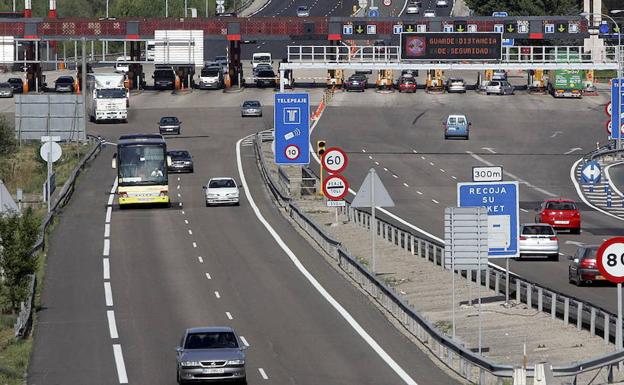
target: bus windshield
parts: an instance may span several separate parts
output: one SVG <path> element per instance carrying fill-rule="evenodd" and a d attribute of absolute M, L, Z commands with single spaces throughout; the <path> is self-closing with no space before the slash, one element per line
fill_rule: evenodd
<path fill-rule="evenodd" d="M 166 149 L 164 145 L 160 144 L 132 144 L 118 147 L 118 156 L 119 186 L 144 185 L 165 185 L 168 183 L 167 174 Z"/>
<path fill-rule="evenodd" d="M 118 88 L 116 89 L 101 89 L 97 90 L 97 98 L 100 99 L 126 98 L 126 90 L 122 88 Z"/>

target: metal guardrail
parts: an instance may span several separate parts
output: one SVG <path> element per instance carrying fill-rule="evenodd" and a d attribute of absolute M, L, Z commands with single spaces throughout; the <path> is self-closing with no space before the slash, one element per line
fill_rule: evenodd
<path fill-rule="evenodd" d="M 38 238 L 29 253 L 29 257 L 33 258 L 37 252 L 44 249 L 46 244 L 46 232 L 59 210 L 68 203 L 74 191 L 76 181 L 82 170 L 90 160 L 94 158 L 101 151 L 104 141 L 98 137 L 88 135 L 88 138 L 96 143 L 95 147 L 81 159 L 80 163 L 75 167 L 70 176 L 63 186 L 57 198 L 40 226 Z M 14 333 L 15 337 L 23 338 L 27 336 L 32 324 L 32 310 L 34 306 L 34 298 L 37 281 L 35 275 L 31 275 L 27 300 L 21 303 L 21 309 L 17 319 L 14 325 Z"/>
<path fill-rule="evenodd" d="M 481 384 L 501 384 L 502 378 L 512 378 L 514 370 L 514 366 L 497 364 L 477 354 L 458 344 L 448 336 L 442 333 L 416 312 L 391 288 L 372 274 L 342 247 L 341 243 L 330 236 L 301 210 L 279 186 L 267 170 L 265 158 L 261 147 L 262 139 L 257 136 L 254 147 L 260 170 L 269 188 L 281 206 L 285 208 L 289 215 L 324 251 L 337 260 L 340 268 L 346 272 L 383 307 L 393 315 L 404 327 L 430 350 L 442 362 L 458 374 L 469 381 Z M 518 302 L 522 302 L 533 308 L 550 313 L 553 319 L 558 318 L 567 323 L 574 323 L 579 330 L 583 328 L 590 330 L 593 335 L 601 331 L 606 344 L 615 339 L 615 316 L 606 310 L 586 304 L 582 301 L 543 287 L 513 274 L 510 278 L 510 294 Z M 377 218 L 377 234 L 414 255 L 427 259 L 439 265 L 443 264 L 443 244 L 398 227 L 382 219 Z M 608 381 L 612 382 L 616 365 L 624 360 L 624 351 L 617 351 L 602 356 L 551 368 L 554 377 L 573 377 L 574 384 L 579 374 L 607 367 Z M 490 274 L 482 275 L 481 284 L 504 294 L 503 279 L 504 269 L 491 265 Z M 348 207 L 343 209 L 343 213 L 360 226 L 370 228 L 370 215 L 363 211 Z M 535 366 L 527 367 L 527 377 L 535 377 Z M 467 278 L 476 281 L 470 273 Z"/>

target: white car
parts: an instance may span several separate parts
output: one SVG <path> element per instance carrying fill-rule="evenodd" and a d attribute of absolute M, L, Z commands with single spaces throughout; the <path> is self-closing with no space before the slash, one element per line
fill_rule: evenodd
<path fill-rule="evenodd" d="M 425 10 L 423 14 L 423 17 L 436 17 L 436 12 L 433 10 Z"/>
<path fill-rule="evenodd" d="M 544 223 L 521 224 L 519 243 L 520 256 L 546 256 L 553 260 L 558 260 L 559 256 L 559 244 L 557 235 L 551 225 Z"/>
<path fill-rule="evenodd" d="M 125 73 L 129 72 L 129 67 L 130 63 L 126 62 L 131 60 L 131 56 L 119 56 L 121 57 L 117 57 L 115 65 L 115 72 L 120 73 Z"/>
<path fill-rule="evenodd" d="M 309 17 L 310 15 L 309 8 L 306 6 L 299 6 L 297 9 L 297 16 L 300 17 Z"/>
<path fill-rule="evenodd" d="M 436 7 L 448 7 L 448 0 L 437 0 L 436 3 Z"/>
<path fill-rule="evenodd" d="M 240 188 L 232 177 L 218 177 L 216 178 L 211 178 L 207 185 L 203 186 L 205 193 L 205 202 L 207 207 L 213 205 L 228 204 L 239 205 Z"/>
<path fill-rule="evenodd" d="M 420 11 L 420 7 L 415 3 L 410 3 L 406 8 L 406 14 L 418 14 Z"/>
<path fill-rule="evenodd" d="M 499 81 L 507 80 L 507 72 L 504 70 L 494 70 L 492 74 L 492 80 L 501 80 Z"/>

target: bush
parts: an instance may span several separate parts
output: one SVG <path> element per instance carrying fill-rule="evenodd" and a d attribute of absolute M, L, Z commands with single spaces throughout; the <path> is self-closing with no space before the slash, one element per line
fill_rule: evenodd
<path fill-rule="evenodd" d="M 16 148 L 16 144 L 14 128 L 10 125 L 8 121 L 4 116 L 0 115 L 0 155 L 8 155 L 14 152 Z"/>

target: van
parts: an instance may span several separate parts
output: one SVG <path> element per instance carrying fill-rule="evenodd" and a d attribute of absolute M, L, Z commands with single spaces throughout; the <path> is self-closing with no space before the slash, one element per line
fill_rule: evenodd
<path fill-rule="evenodd" d="M 121 57 L 117 57 L 115 65 L 115 72 L 120 73 L 125 73 L 129 72 L 129 67 L 130 63 L 127 62 L 131 60 L 132 59 L 128 56 L 119 56 Z"/>
<path fill-rule="evenodd" d="M 224 81 L 223 78 L 222 67 L 218 66 L 203 67 L 200 73 L 198 85 L 200 89 L 222 89 Z"/>
<path fill-rule="evenodd" d="M 271 64 L 273 63 L 271 53 L 254 53 L 252 56 L 252 62 L 251 60 L 252 68 L 254 69 L 261 63 L 267 64 Z"/>

